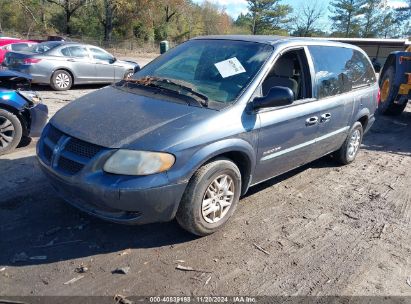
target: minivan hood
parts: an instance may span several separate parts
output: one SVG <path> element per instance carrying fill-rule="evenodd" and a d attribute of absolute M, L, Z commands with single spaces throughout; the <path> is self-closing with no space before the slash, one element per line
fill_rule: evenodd
<path fill-rule="evenodd" d="M 109 86 L 84 96 L 69 104 L 56 113 L 50 123 L 66 134 L 88 142 L 108 148 L 151 149 L 159 149 L 180 130 L 217 112 L 213 110 L 187 105 L 132 93 Z"/>

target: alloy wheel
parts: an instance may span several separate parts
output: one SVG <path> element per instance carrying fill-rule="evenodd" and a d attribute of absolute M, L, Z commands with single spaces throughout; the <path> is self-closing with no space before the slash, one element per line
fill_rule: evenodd
<path fill-rule="evenodd" d="M 13 140 L 15 136 L 15 129 L 13 123 L 7 118 L 3 116 L 0 116 L 0 149 L 4 149 L 10 145 Z"/>
<path fill-rule="evenodd" d="M 202 205 L 202 215 L 204 220 L 208 223 L 213 224 L 218 222 L 223 219 L 228 212 L 231 207 L 234 198 L 235 188 L 233 180 L 228 174 L 224 174 L 219 176 L 211 182 L 207 189 L 203 198 Z"/>
<path fill-rule="evenodd" d="M 133 72 L 128 72 L 130 73 L 127 73 L 125 78 L 126 80 L 131 79 L 134 74 Z"/>
<path fill-rule="evenodd" d="M 56 76 L 55 81 L 55 82 L 58 87 L 62 89 L 68 88 L 70 83 L 70 79 L 69 76 L 64 73 L 60 73 Z"/>
<path fill-rule="evenodd" d="M 347 153 L 349 158 L 354 158 L 360 146 L 361 142 L 361 134 L 360 130 L 356 129 L 352 134 L 348 144 L 348 148 Z"/>

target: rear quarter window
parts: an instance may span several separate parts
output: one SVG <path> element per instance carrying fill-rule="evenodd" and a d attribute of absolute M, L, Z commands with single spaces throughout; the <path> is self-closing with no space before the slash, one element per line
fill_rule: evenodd
<path fill-rule="evenodd" d="M 28 48 L 30 46 L 26 43 L 20 43 L 18 44 L 13 44 L 11 45 L 11 49 L 14 51 L 22 51 Z"/>
<path fill-rule="evenodd" d="M 317 94 L 317 98 L 323 98 L 340 94 L 375 83 L 376 77 L 373 69 L 369 61 L 362 52 L 357 50 L 343 47 L 319 46 L 308 46 L 313 60 L 315 72 L 315 80 Z"/>

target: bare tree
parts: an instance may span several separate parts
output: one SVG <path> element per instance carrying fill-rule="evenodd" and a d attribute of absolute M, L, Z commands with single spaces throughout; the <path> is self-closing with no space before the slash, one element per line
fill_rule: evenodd
<path fill-rule="evenodd" d="M 21 7 L 23 7 L 26 12 L 31 16 L 32 20 L 30 23 L 26 38 L 28 39 L 30 35 L 31 31 L 33 27 L 33 23 L 36 23 L 37 25 L 41 25 L 40 24 L 33 12 L 28 5 L 25 4 L 24 1 L 20 0 L 18 0 L 18 4 L 19 3 Z"/>
<path fill-rule="evenodd" d="M 297 11 L 293 19 L 293 23 L 294 33 L 295 36 L 308 37 L 312 36 L 314 32 L 318 30 L 317 25 L 319 20 L 324 12 L 324 7 L 317 2 L 311 1 L 303 2 L 300 7 Z"/>

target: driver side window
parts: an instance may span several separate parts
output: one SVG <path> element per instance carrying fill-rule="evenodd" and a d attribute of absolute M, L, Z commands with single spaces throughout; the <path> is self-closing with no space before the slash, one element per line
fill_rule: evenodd
<path fill-rule="evenodd" d="M 272 87 L 280 86 L 289 88 L 294 94 L 294 100 L 299 100 L 313 97 L 312 96 L 311 89 L 311 79 L 307 60 L 304 49 L 295 50 L 289 51 L 280 56 L 277 60 L 262 84 L 261 89 L 262 96 L 267 96 Z"/>

